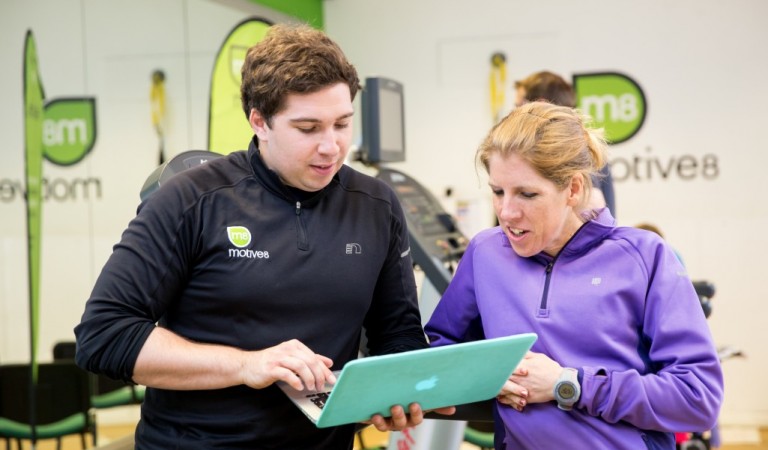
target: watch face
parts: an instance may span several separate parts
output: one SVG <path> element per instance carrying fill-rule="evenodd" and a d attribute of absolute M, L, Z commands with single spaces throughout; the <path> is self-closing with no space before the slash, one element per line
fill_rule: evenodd
<path fill-rule="evenodd" d="M 558 385 L 557 392 L 559 396 L 563 399 L 572 399 L 575 395 L 575 390 L 573 385 L 569 383 L 562 383 Z"/>

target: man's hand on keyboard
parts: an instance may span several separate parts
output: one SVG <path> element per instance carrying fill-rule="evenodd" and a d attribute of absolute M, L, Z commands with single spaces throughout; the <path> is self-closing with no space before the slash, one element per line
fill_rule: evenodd
<path fill-rule="evenodd" d="M 315 353 L 299 341 L 294 339 L 263 350 L 245 352 L 245 361 L 241 364 L 243 384 L 259 389 L 270 385 L 279 380 L 284 381 L 297 390 L 304 390 L 305 386 L 312 390 L 323 390 L 326 383 L 334 384 L 336 380 L 335 376 L 330 369 L 332 365 L 331 359 Z"/>

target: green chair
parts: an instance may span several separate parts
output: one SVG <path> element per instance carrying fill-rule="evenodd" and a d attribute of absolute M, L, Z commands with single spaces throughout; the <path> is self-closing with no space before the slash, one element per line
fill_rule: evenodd
<path fill-rule="evenodd" d="M 93 408 L 102 409 L 134 404 L 141 404 L 144 398 L 145 388 L 142 386 L 128 384 L 120 380 L 115 380 L 100 374 L 98 375 L 91 375 L 92 381 L 91 403 Z M 54 361 L 74 361 L 76 349 L 76 343 L 72 341 L 63 341 L 55 344 L 53 348 L 53 355 Z"/>
<path fill-rule="evenodd" d="M 39 363 L 37 383 L 35 385 L 35 407 L 31 409 L 31 398 L 32 380 L 30 364 L 14 364 L 0 365 L 0 437 L 6 440 L 6 449 L 11 450 L 11 444 L 14 439 L 21 450 L 21 440 L 29 440 L 34 445 L 39 439 L 57 439 L 57 449 L 61 450 L 61 438 L 68 435 L 79 434 L 81 438 L 82 449 L 86 449 L 86 434 L 91 433 L 94 445 L 96 441 L 96 423 L 90 407 L 89 382 L 88 374 L 71 362 Z"/>
<path fill-rule="evenodd" d="M 494 431 L 483 431 L 467 425 L 464 431 L 464 441 L 476 445 L 484 450 L 492 450 L 494 447 Z"/>
<path fill-rule="evenodd" d="M 142 386 L 130 385 L 118 380 L 114 380 L 102 375 L 94 375 L 95 379 L 93 383 L 94 391 L 91 397 L 91 403 L 94 408 L 101 409 L 134 404 L 141 404 L 144 398 L 145 388 Z"/>
<path fill-rule="evenodd" d="M 464 433 L 464 441 L 475 445 L 479 447 L 483 450 L 492 450 L 494 447 L 494 417 L 495 399 L 488 400 L 457 406 L 457 412 L 451 417 L 457 420 L 463 420 L 467 421 Z"/>

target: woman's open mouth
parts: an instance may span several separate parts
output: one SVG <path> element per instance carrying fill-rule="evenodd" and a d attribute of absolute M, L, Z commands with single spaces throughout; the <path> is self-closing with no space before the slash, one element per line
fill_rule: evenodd
<path fill-rule="evenodd" d="M 509 228 L 508 229 L 511 234 L 517 237 L 519 237 L 526 233 L 526 231 L 521 229 Z"/>

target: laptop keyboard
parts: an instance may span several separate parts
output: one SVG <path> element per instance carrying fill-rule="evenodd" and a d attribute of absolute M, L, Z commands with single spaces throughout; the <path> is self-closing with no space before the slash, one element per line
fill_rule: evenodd
<path fill-rule="evenodd" d="M 306 397 L 314 404 L 321 409 L 323 409 L 327 400 L 329 396 L 329 393 L 323 392 L 308 394 Z"/>

